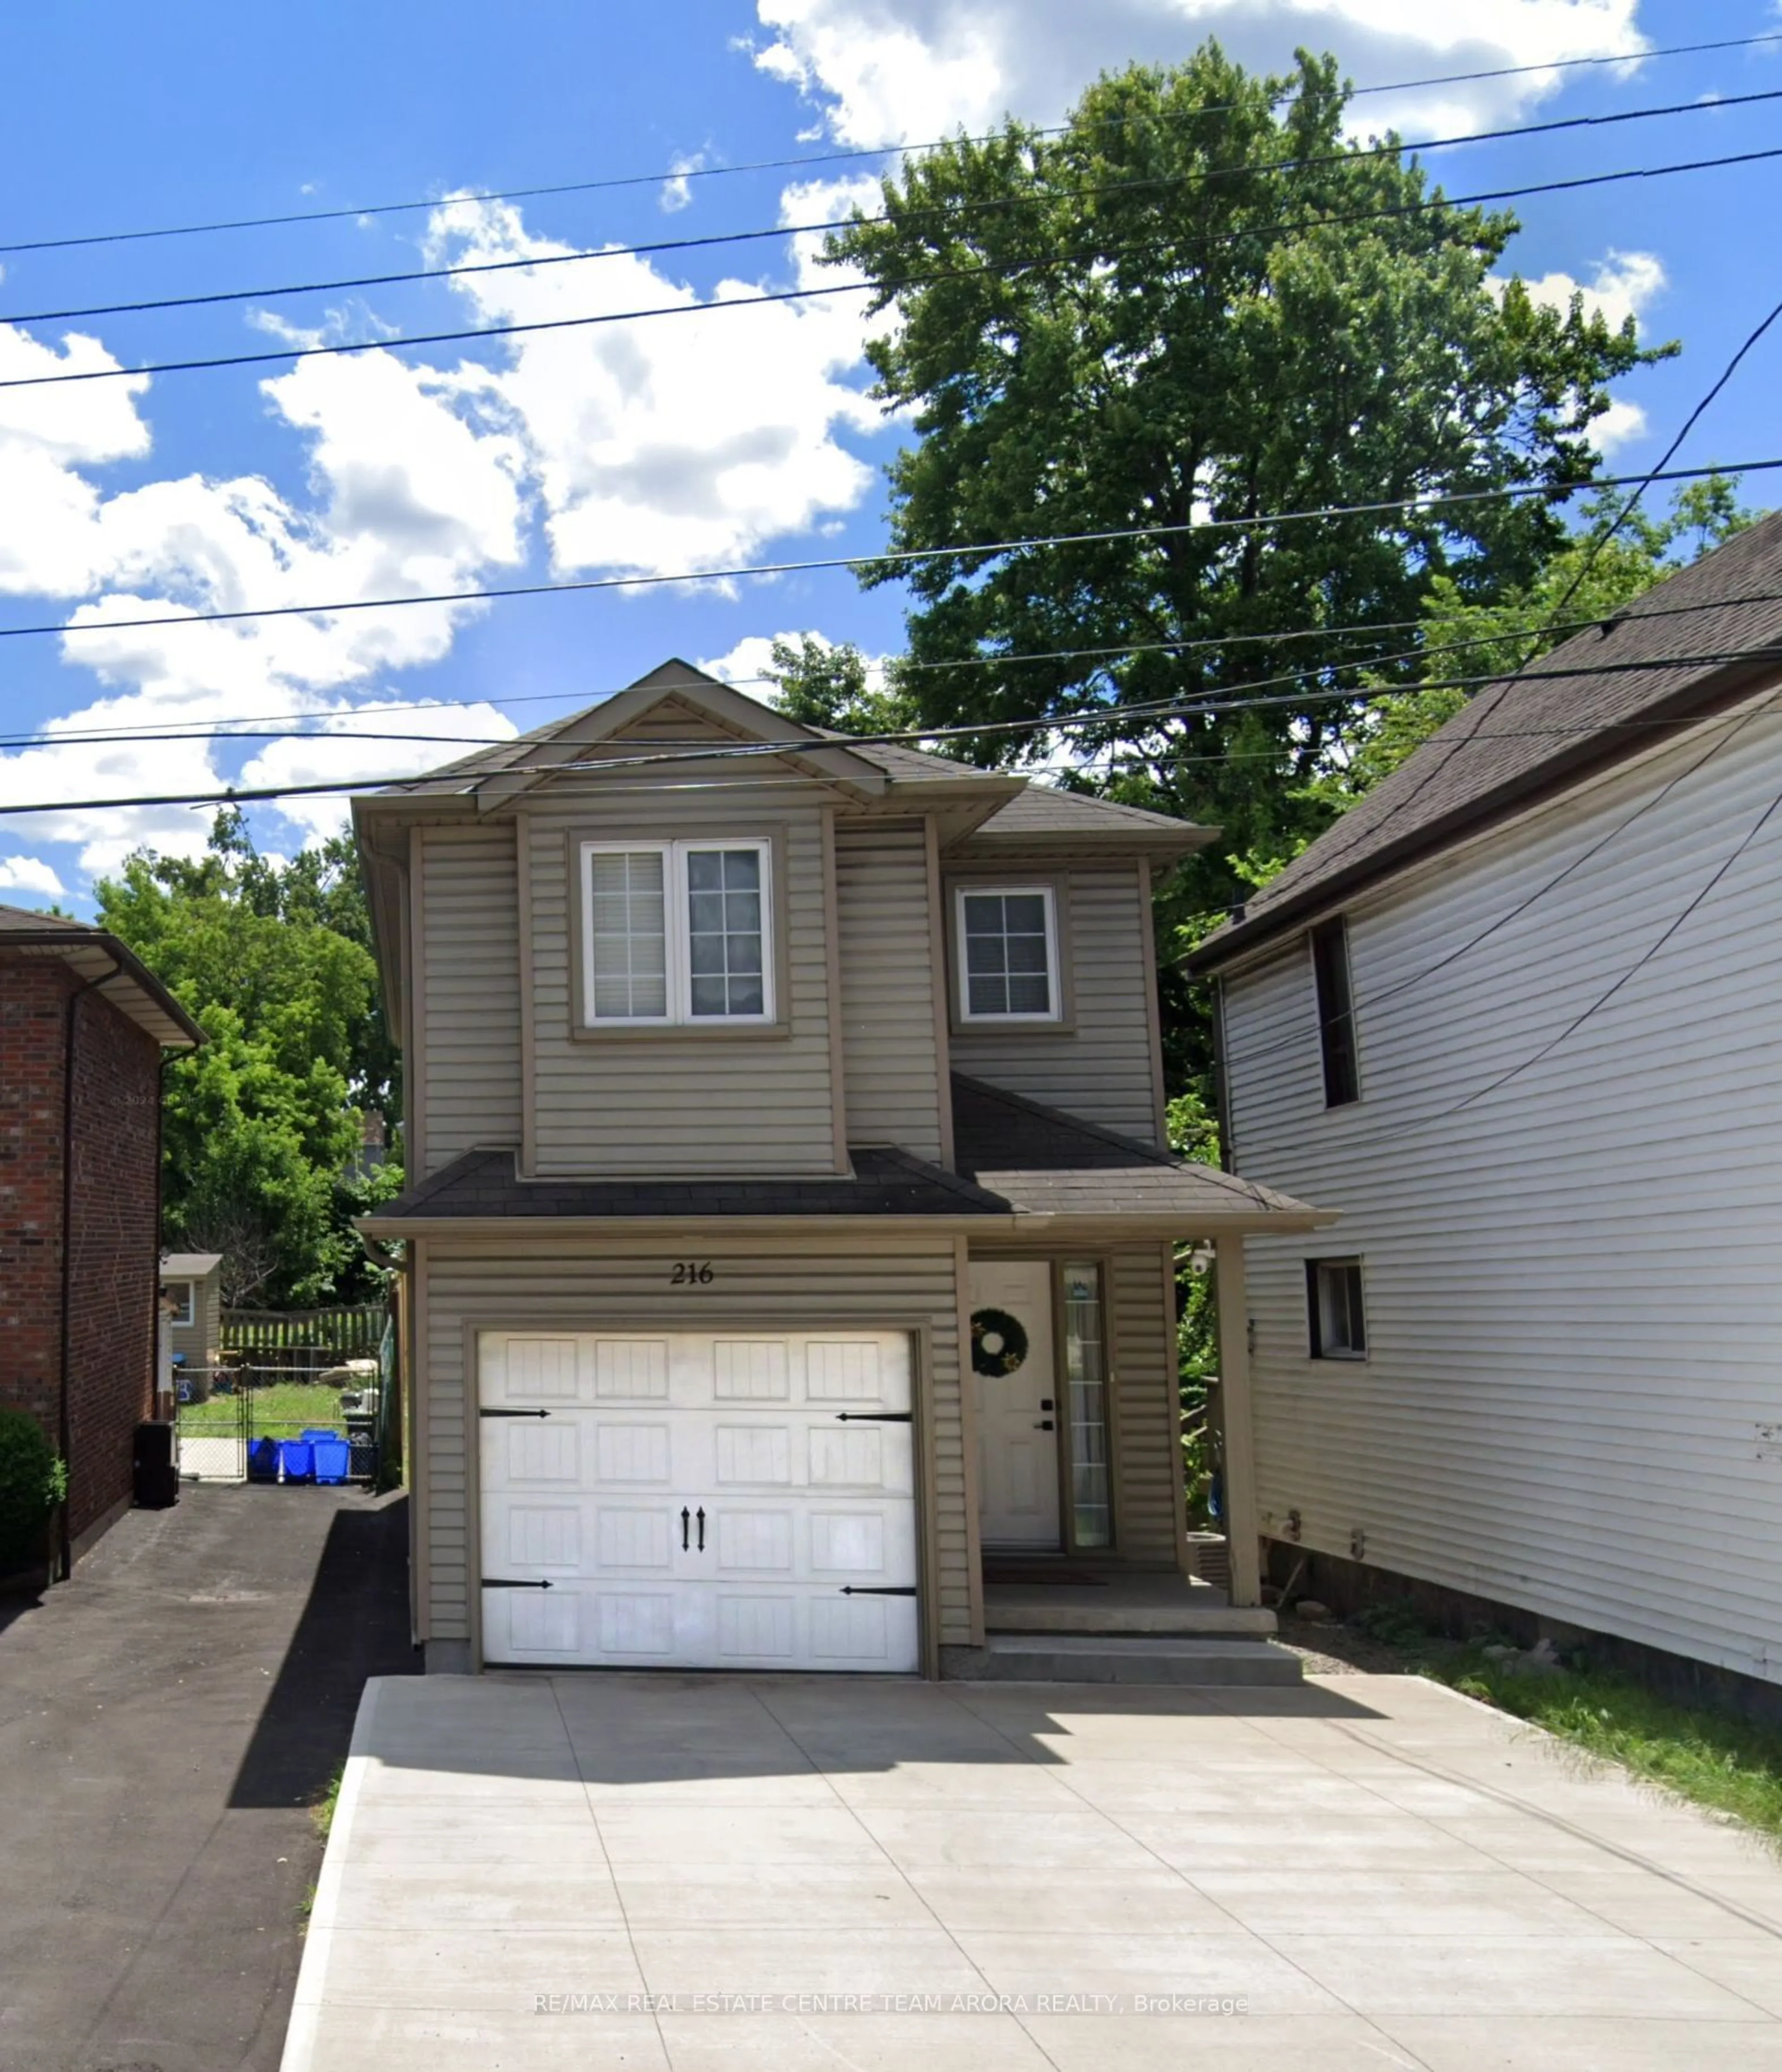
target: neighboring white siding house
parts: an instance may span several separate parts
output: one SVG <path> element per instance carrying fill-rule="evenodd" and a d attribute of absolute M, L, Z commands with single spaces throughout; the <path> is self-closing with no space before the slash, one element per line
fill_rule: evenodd
<path fill-rule="evenodd" d="M 1222 1037 L 1237 1170 L 1339 1211 L 1332 1231 L 1248 1243 L 1259 1503 L 1265 1535 L 1774 1682 L 1782 1682 L 1782 715 L 1770 691 L 1692 726 L 1648 730 L 1640 754 L 1325 906 L 1222 968 Z M 1327 1108 L 1307 925 L 1336 912 L 1346 920 L 1360 1098 Z M 1360 1260 L 1367 1339 L 1363 1358 L 1313 1357 L 1307 1260 Z"/>

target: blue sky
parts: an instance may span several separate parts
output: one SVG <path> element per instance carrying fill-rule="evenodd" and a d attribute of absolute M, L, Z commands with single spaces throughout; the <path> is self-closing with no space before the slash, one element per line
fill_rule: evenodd
<path fill-rule="evenodd" d="M 983 125 L 1004 109 L 1055 121 L 1098 66 L 1184 56 L 1209 32 L 1249 63 L 1283 63 L 1295 41 L 1333 49 L 1359 82 L 1615 51 L 1782 29 L 1766 0 L 1477 0 L 1447 8 L 1373 0 L 684 0 L 652 8 L 538 0 L 510 15 L 448 0 L 354 8 L 319 0 L 297 18 L 201 0 L 158 14 L 89 0 L 15 26 L 0 95 L 6 242 L 788 157 Z M 498 343 L 0 393 L 0 625 L 620 573 L 653 574 L 870 550 L 883 540 L 883 463 L 899 437 L 866 397 L 858 309 L 846 298 Z M 0 712 L 10 736 L 51 728 L 56 742 L 0 754 L 0 801 L 38 802 L 245 781 L 370 779 L 443 758 L 423 745 L 365 739 L 371 730 L 486 735 L 566 711 L 677 653 L 751 672 L 767 635 L 808 628 L 883 652 L 898 643 L 900 600 L 837 572 L 775 581 L 246 625 L 0 643 Z M 869 159 L 488 205 L 4 257 L 0 315 L 772 225 L 832 214 Z M 1617 472 L 1649 461 L 1778 290 L 1764 260 L 1782 205 L 1782 162 L 1527 200 L 1511 262 L 1555 294 L 1577 281 L 1685 352 L 1624 384 L 1609 443 Z M 0 378 L 109 359 L 117 364 L 638 306 L 794 284 L 809 259 L 779 238 L 751 245 L 188 311 L 0 326 Z M 1363 101 L 1360 109 L 1414 136 L 1782 87 L 1782 45 Z M 1771 105 L 1441 153 L 1439 174 L 1452 191 L 1765 147 L 1782 135 Z M 86 904 L 89 881 L 136 844 L 193 848 L 209 816 L 175 806 L 0 818 L 0 898 Z M 1751 360 L 1681 457 L 1697 462 L 1782 453 L 1782 331 Z M 78 729 L 305 713 L 348 707 L 298 741 L 93 746 Z M 285 851 L 340 820 L 334 801 L 260 815 L 261 840 Z M 441 709 L 376 717 L 378 706 L 420 701 Z"/>

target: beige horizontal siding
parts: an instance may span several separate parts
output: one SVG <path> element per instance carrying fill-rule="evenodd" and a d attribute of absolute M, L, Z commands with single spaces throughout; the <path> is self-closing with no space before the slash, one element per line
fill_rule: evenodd
<path fill-rule="evenodd" d="M 1182 1470 L 1179 1443 L 1178 1359 L 1175 1342 L 1173 1276 L 1166 1281 L 1163 1251 L 1156 1247 L 1116 1252 L 1109 1262 L 1112 1364 L 1116 1474 L 1116 1538 L 1120 1553 L 1134 1561 L 1174 1566 L 1179 1559 L 1178 1517 Z"/>
<path fill-rule="evenodd" d="M 514 832 L 511 824 L 427 828 L 418 837 L 422 934 L 417 980 L 423 1001 L 422 1055 L 409 1067 L 421 1074 L 426 1171 L 434 1171 L 478 1143 L 520 1144 L 521 1120 L 519 919 Z"/>
<path fill-rule="evenodd" d="M 444 1641 L 470 1638 L 470 1451 L 466 1427 L 475 1382 L 466 1371 L 466 1331 L 479 1324 L 564 1322 L 589 1329 L 609 1321 L 644 1322 L 665 1330 L 699 1329 L 706 1318 L 788 1330 L 827 1323 L 928 1331 L 932 1367 L 917 1379 L 932 1456 L 933 1516 L 925 1523 L 938 1548 L 938 1624 L 944 1644 L 968 1644 L 971 1635 L 956 1267 L 950 1243 L 898 1247 L 881 1238 L 848 1250 L 816 1233 L 777 1249 L 761 1240 L 711 1254 L 714 1281 L 695 1290 L 671 1289 L 668 1278 L 675 1253 L 671 1240 L 578 1244 L 569 1241 L 427 1243 L 426 1255 L 427 1327 L 420 1385 L 427 1392 L 427 1521 L 431 1637 Z"/>
<path fill-rule="evenodd" d="M 942 1158 L 941 1091 L 936 1048 L 935 989 L 938 983 L 931 921 L 925 834 L 922 825 L 842 821 L 837 828 L 837 866 L 847 1133 L 850 1143 L 892 1143 L 932 1161 Z"/>
<path fill-rule="evenodd" d="M 682 797 L 637 791 L 615 771 L 591 792 L 568 783 L 536 794 L 529 806 L 529 909 L 532 918 L 536 1170 L 539 1174 L 768 1174 L 834 1171 L 836 1152 L 830 1065 L 831 1010 L 825 935 L 822 812 L 805 794 L 786 795 L 764 782 L 758 804 L 713 806 L 698 791 Z M 780 907 L 788 926 L 782 958 L 787 1036 L 685 1034 L 661 1029 L 636 1038 L 578 1041 L 572 1034 L 571 849 L 576 837 L 600 837 L 605 831 L 667 838 L 783 833 L 776 861 L 788 879 Z"/>
<path fill-rule="evenodd" d="M 1250 1241 L 1258 1475 L 1266 1526 L 1298 1511 L 1304 1544 L 1345 1556 L 1359 1531 L 1369 1562 L 1775 1681 L 1782 1674 L 1782 1407 L 1775 1376 L 1782 1334 L 1782 1087 L 1775 1050 L 1782 1018 L 1782 824 L 1772 821 L 1656 954 L 1548 1057 L 1529 1062 L 1644 956 L 1753 827 L 1782 785 L 1782 724 L 1759 717 L 1689 775 L 1706 742 L 1679 743 L 1357 905 L 1349 919 L 1364 1100 L 1335 1112 L 1323 1108 L 1311 981 L 1303 944 L 1228 981 L 1224 1029 L 1238 1163 L 1245 1174 L 1343 1214 L 1338 1227 L 1309 1239 Z M 1308 1359 L 1303 1259 L 1354 1253 L 1364 1258 L 1370 1355 L 1364 1363 Z"/>
<path fill-rule="evenodd" d="M 1112 870 L 1072 870 L 1061 900 L 1059 920 L 1071 967 L 1074 1026 L 1068 1031 L 955 1030 L 950 1042 L 953 1069 L 1151 1144 L 1161 1141 L 1152 1070 L 1144 932 L 1152 925 L 1148 900 L 1142 900 L 1135 866 L 1128 863 Z M 1023 867 L 1011 865 L 1002 882 L 1020 882 Z"/>

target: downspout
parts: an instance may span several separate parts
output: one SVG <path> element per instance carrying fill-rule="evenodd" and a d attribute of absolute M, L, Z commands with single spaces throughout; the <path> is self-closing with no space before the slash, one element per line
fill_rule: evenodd
<path fill-rule="evenodd" d="M 72 1352 L 71 1319 L 74 1150 L 72 1131 L 78 1005 L 82 998 L 117 977 L 124 968 L 121 960 L 114 962 L 111 970 L 76 987 L 68 997 L 64 1029 L 62 1191 L 58 1449 L 69 1480 L 69 1492 L 61 1504 L 57 1566 L 59 1580 L 68 1580 L 72 1567 L 70 1507 L 72 1487 L 71 1368 Z"/>

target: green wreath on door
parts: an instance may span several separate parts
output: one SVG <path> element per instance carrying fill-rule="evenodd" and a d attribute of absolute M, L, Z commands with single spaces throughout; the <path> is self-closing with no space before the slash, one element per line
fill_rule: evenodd
<path fill-rule="evenodd" d="M 974 1371 L 986 1376 L 1004 1377 L 1016 1372 L 1025 1363 L 1029 1350 L 1028 1336 L 1019 1319 L 1001 1309 L 986 1308 L 975 1311 L 971 1317 L 972 1363 Z"/>

